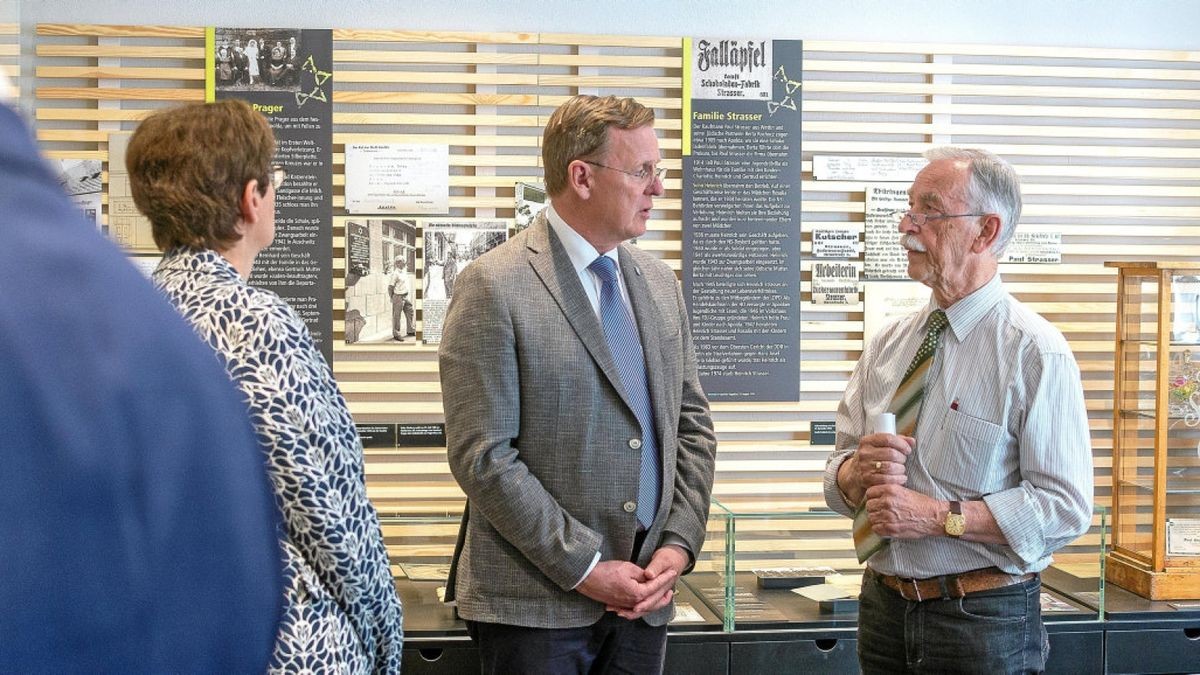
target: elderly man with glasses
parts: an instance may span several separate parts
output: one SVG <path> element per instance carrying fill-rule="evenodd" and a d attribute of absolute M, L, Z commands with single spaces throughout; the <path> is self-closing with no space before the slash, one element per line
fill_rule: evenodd
<path fill-rule="evenodd" d="M 1040 613 L 1040 573 L 1051 561 L 1051 554 L 1083 533 L 1090 524 L 1093 479 L 1088 423 L 1078 367 L 1061 332 L 1008 294 L 998 274 L 998 261 L 1012 237 L 1022 209 L 1019 179 L 1011 166 L 990 152 L 940 147 L 927 153 L 930 162 L 917 176 L 909 192 L 910 210 L 900 217 L 901 243 L 908 255 L 908 275 L 933 290 L 927 307 L 888 326 L 865 347 L 838 410 L 836 447 L 826 467 L 824 493 L 830 508 L 856 518 L 855 544 L 867 565 L 860 601 L 858 647 L 863 673 L 944 672 L 1018 673 L 1043 671 L 1049 648 Z M 875 422 L 885 412 L 895 416 L 895 428 L 890 433 Z"/>

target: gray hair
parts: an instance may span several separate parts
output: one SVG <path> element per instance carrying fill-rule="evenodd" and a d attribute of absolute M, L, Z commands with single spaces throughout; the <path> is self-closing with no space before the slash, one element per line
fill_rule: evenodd
<path fill-rule="evenodd" d="M 992 251 L 998 258 L 1002 256 L 1015 231 L 1021 215 L 1022 205 L 1020 178 L 1010 164 L 998 156 L 988 151 L 980 149 L 945 146 L 929 149 L 923 156 L 930 161 L 944 160 L 965 161 L 969 163 L 970 175 L 966 189 L 969 208 L 974 212 L 999 214 L 1001 221 L 1001 230 Z"/>

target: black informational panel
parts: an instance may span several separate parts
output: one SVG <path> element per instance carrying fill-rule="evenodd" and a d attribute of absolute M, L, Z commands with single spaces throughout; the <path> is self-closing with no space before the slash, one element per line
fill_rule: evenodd
<path fill-rule="evenodd" d="M 446 445 L 445 423 L 433 423 L 431 424 L 397 424 L 396 442 L 398 447 L 440 447 Z"/>
<path fill-rule="evenodd" d="M 257 256 L 249 283 L 276 293 L 290 305 L 305 322 L 315 343 L 330 364 L 333 356 L 332 239 L 332 138 L 333 122 L 332 31 L 273 28 L 215 28 L 210 49 L 216 54 L 217 66 L 208 76 L 215 82 L 215 99 L 239 98 L 247 101 L 269 119 L 277 142 L 275 162 L 285 167 L 287 178 L 275 195 L 276 218 L 274 243 Z M 225 69 L 223 55 L 236 54 L 241 49 L 240 58 L 229 57 Z"/>
<path fill-rule="evenodd" d="M 364 448 L 395 448 L 397 437 L 396 424 L 356 424 L 356 429 L 362 441 Z"/>
<path fill-rule="evenodd" d="M 712 401 L 799 401 L 801 110 L 800 84 L 803 55 L 801 41 L 692 38 L 685 68 L 690 75 L 685 104 L 684 194 L 682 243 L 684 292 L 691 318 L 701 383 Z"/>
<path fill-rule="evenodd" d="M 836 442 L 836 423 L 833 421 L 819 421 L 813 420 L 810 425 L 810 445 L 816 446 L 821 445 L 834 445 Z"/>

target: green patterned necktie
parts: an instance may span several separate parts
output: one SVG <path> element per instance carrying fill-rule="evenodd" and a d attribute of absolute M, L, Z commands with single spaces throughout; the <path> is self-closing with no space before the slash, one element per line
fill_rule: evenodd
<path fill-rule="evenodd" d="M 912 436 L 915 430 L 925 388 L 925 381 L 941 333 L 949 323 L 945 312 L 939 309 L 930 315 L 926 334 L 893 398 L 889 411 L 895 414 L 897 435 Z M 887 545 L 890 541 L 872 532 L 864 501 L 855 513 L 852 534 L 859 563 L 865 563 L 869 557 Z"/>
<path fill-rule="evenodd" d="M 899 435 L 912 436 L 915 429 L 925 388 L 925 381 L 941 333 L 949 323 L 945 312 L 939 309 L 930 315 L 926 334 L 892 400 L 889 410 L 896 415 L 896 428 Z"/>

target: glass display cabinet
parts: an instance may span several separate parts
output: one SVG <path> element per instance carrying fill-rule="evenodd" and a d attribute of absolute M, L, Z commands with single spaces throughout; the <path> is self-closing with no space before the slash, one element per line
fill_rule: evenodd
<path fill-rule="evenodd" d="M 724 632 L 791 630 L 821 631 L 822 637 L 852 637 L 857 624 L 858 598 L 863 571 L 855 555 L 849 519 L 830 510 L 745 510 L 713 500 L 708 526 L 708 537 L 694 571 L 682 579 L 692 592 L 721 621 Z M 1102 507 L 1096 509 L 1093 529 L 1054 555 L 1055 562 L 1043 572 L 1042 612 L 1061 632 L 1067 623 L 1095 621 L 1103 616 L 1104 598 L 1103 566 L 1107 529 L 1107 511 Z"/>
<path fill-rule="evenodd" d="M 1113 538 L 1105 572 L 1109 581 L 1155 601 L 1200 598 L 1200 262 L 1109 262 L 1118 272 L 1114 388 L 1113 467 Z"/>
<path fill-rule="evenodd" d="M 857 614 L 857 597 L 862 571 L 855 557 L 848 519 L 829 510 L 743 510 L 728 506 L 713 498 L 708 525 L 708 537 L 694 572 L 682 579 L 722 622 L 724 630 L 778 628 L 799 624 L 854 628 Z"/>

